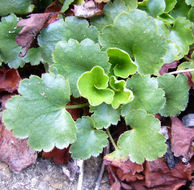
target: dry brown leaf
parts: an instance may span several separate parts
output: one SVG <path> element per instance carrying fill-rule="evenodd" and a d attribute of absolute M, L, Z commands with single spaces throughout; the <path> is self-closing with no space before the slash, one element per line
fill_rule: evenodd
<path fill-rule="evenodd" d="M 0 92 L 5 91 L 12 93 L 13 92 L 17 90 L 19 85 L 19 83 L 21 79 L 21 78 L 17 70 L 13 69 L 7 69 L 4 68 L 0 69 Z"/>
<path fill-rule="evenodd" d="M 194 154 L 194 150 L 192 150 L 191 146 L 192 142 L 194 139 L 194 129 L 184 126 L 182 122 L 177 118 L 176 117 L 172 117 L 171 119 L 172 123 L 171 130 L 171 148 L 174 153 L 175 156 L 177 157 L 182 156 L 189 160 Z"/>
<path fill-rule="evenodd" d="M 159 72 L 161 76 L 162 75 L 169 72 L 167 71 L 170 69 L 175 69 L 177 67 L 178 61 L 174 61 L 174 62 L 168 64 L 164 64 L 160 70 Z"/>
<path fill-rule="evenodd" d="M 118 182 L 114 182 L 111 186 L 109 190 L 120 190 L 121 186 L 120 182 L 116 181 Z"/>
<path fill-rule="evenodd" d="M 94 0 L 94 2 L 99 3 L 106 3 L 110 1 L 111 0 Z"/>
<path fill-rule="evenodd" d="M 32 150 L 27 143 L 27 139 L 22 139 L 24 140 L 19 139 L 12 135 L 11 131 L 10 131 L 2 124 L 0 124 L 0 160 L 6 163 L 13 172 L 19 172 L 23 169 L 27 167 L 36 162 L 37 156 L 37 155 L 36 151 Z"/>
<path fill-rule="evenodd" d="M 72 9 L 73 12 L 75 16 L 82 18 L 90 18 L 96 16 L 103 15 L 103 10 L 99 8 L 98 7 L 93 1 L 88 1 L 80 5 L 74 5 L 74 9 Z"/>
<path fill-rule="evenodd" d="M 39 33 L 45 25 L 50 18 L 52 16 L 57 13 L 38 13 L 36 14 L 31 14 L 28 19 L 23 19 L 19 21 L 17 26 L 19 27 L 23 27 L 19 34 L 16 38 L 16 40 L 17 44 L 23 47 L 24 49 L 21 53 L 20 55 L 21 57 L 25 56 L 28 50 L 28 49 L 32 47 L 34 41 Z"/>

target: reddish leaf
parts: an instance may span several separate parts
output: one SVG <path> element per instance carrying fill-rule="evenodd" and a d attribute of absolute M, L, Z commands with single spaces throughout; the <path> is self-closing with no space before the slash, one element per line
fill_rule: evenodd
<path fill-rule="evenodd" d="M 165 161 L 161 158 L 151 162 L 146 162 L 145 175 L 145 179 L 146 185 L 147 187 L 159 190 L 177 190 L 177 189 L 185 184 L 187 180 L 191 180 L 191 166 L 190 164 L 184 165 L 179 159 L 179 163 L 176 166 L 176 167 L 171 170 L 168 167 Z"/>
<path fill-rule="evenodd" d="M 72 9 L 73 12 L 75 16 L 82 18 L 90 18 L 96 16 L 103 15 L 103 13 L 102 9 L 98 8 L 98 6 L 92 1 L 88 1 L 80 5 L 74 5 L 74 9 Z"/>
<path fill-rule="evenodd" d="M 7 69 L 3 68 L 1 69 L 0 70 L 0 92 L 5 91 L 12 93 L 13 92 L 17 90 L 19 85 L 19 83 L 21 79 L 21 77 L 19 75 L 18 71 L 14 69 Z"/>
<path fill-rule="evenodd" d="M 51 152 L 43 152 L 42 155 L 43 158 L 52 158 L 55 163 L 60 164 L 66 164 L 67 162 L 71 157 L 70 153 L 69 152 L 69 148 L 61 149 L 59 149 L 55 147 Z"/>
<path fill-rule="evenodd" d="M 116 181 L 118 182 L 114 182 L 111 186 L 109 190 L 120 190 L 121 186 L 120 182 Z"/>
<path fill-rule="evenodd" d="M 24 140 L 18 139 L 12 135 L 11 131 L 10 131 L 2 124 L 0 124 L 0 160 L 8 164 L 10 169 L 15 172 L 19 172 L 23 169 L 34 163 L 36 163 L 35 162 L 37 158 L 37 153 L 29 147 L 27 143 L 27 139 L 22 139 Z"/>
<path fill-rule="evenodd" d="M 162 75 L 169 72 L 167 71 L 170 69 L 175 69 L 177 67 L 178 61 L 174 61 L 174 62 L 168 64 L 164 64 L 160 70 L 159 72 L 161 76 Z"/>
<path fill-rule="evenodd" d="M 39 33 L 40 31 L 45 25 L 50 18 L 52 16 L 57 13 L 38 13 L 36 14 L 31 14 L 28 19 L 23 19 L 19 21 L 17 26 L 19 27 L 23 27 L 19 34 L 16 38 L 16 42 L 21 46 L 24 48 L 23 53 L 22 51 L 20 55 L 21 57 L 25 56 L 29 48 L 31 48 L 36 37 Z"/>
<path fill-rule="evenodd" d="M 188 83 L 191 88 L 194 89 L 194 81 L 192 80 L 192 76 L 190 72 L 187 72 L 185 73 L 188 79 Z"/>
<path fill-rule="evenodd" d="M 9 94 L 7 95 L 2 96 L 0 100 L 2 109 L 3 111 L 5 109 L 5 105 L 8 100 L 14 95 L 12 94 L 13 95 Z"/>
<path fill-rule="evenodd" d="M 147 188 L 145 186 L 145 181 L 143 180 L 138 181 L 140 180 L 134 182 L 130 182 L 130 186 L 131 186 L 133 190 L 147 190 Z"/>
<path fill-rule="evenodd" d="M 194 139 L 194 130 L 183 125 L 183 124 L 178 118 L 174 117 L 171 118 L 172 123 L 171 130 L 171 148 L 174 153 L 174 154 L 176 157 L 183 156 L 187 159 L 189 160 L 194 154 L 194 152 L 191 147 L 191 144 Z"/>

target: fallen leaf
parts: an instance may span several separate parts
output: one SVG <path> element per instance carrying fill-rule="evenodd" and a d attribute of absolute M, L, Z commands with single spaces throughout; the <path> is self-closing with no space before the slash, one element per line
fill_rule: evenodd
<path fill-rule="evenodd" d="M 90 18 L 96 16 L 103 15 L 103 13 L 102 9 L 99 9 L 96 4 L 92 1 L 88 1 L 80 5 L 74 5 L 74 9 L 72 9 L 73 12 L 75 16 L 82 18 Z"/>
<path fill-rule="evenodd" d="M 171 69 L 175 69 L 177 67 L 178 61 L 173 61 L 172 63 L 166 64 L 163 65 L 159 72 L 161 76 L 162 75 L 166 73 L 168 73 L 168 70 Z"/>
<path fill-rule="evenodd" d="M 186 158 L 188 161 L 194 154 L 194 150 L 192 150 L 191 146 L 192 142 L 194 139 L 194 130 L 183 125 L 183 124 L 178 118 L 174 117 L 171 118 L 172 123 L 171 128 L 171 148 L 174 153 L 175 156 L 177 157 L 182 156 Z"/>
<path fill-rule="evenodd" d="M 111 0 L 94 0 L 94 2 L 99 3 L 106 3 L 110 1 Z"/>
<path fill-rule="evenodd" d="M 23 19 L 19 21 L 17 26 L 19 27 L 23 27 L 19 34 L 16 38 L 16 40 L 17 44 L 23 47 L 24 49 L 20 54 L 21 57 L 24 57 L 26 54 L 29 48 L 31 48 L 36 38 L 40 31 L 45 25 L 50 18 L 52 16 L 57 13 L 53 13 L 54 12 L 50 13 L 43 13 L 31 14 L 28 19 Z"/>
<path fill-rule="evenodd" d="M 13 69 L 7 69 L 4 68 L 0 69 L 0 92 L 5 91 L 12 93 L 13 92 L 17 90 L 19 85 L 19 83 L 21 79 L 21 78 L 17 70 Z"/>
<path fill-rule="evenodd" d="M 150 162 L 146 162 L 145 169 L 145 181 L 146 185 L 149 189 L 166 190 L 176 190 L 180 187 L 184 185 L 185 185 L 187 180 L 191 180 L 191 165 L 189 164 L 185 165 L 179 160 L 178 165 L 177 163 L 176 167 L 171 170 L 168 167 L 166 163 L 163 158 L 159 158 L 159 159 Z"/>
<path fill-rule="evenodd" d="M 69 159 L 71 158 L 71 154 L 69 152 L 69 148 L 61 149 L 59 149 L 55 147 L 52 151 L 48 152 L 43 152 L 42 155 L 43 158 L 52 158 L 55 163 L 60 164 L 66 164 Z"/>
<path fill-rule="evenodd" d="M 5 105 L 8 100 L 13 96 L 15 95 L 13 94 L 9 94 L 2 96 L 0 99 L 1 107 L 3 111 L 5 109 Z"/>
<path fill-rule="evenodd" d="M 14 172 L 19 172 L 23 169 L 29 166 L 35 162 L 37 158 L 37 153 L 28 146 L 27 141 L 26 139 L 18 139 L 14 136 L 12 134 L 3 124 L 0 124 L 0 160 L 4 162 L 9 165 L 10 170 Z"/>
<path fill-rule="evenodd" d="M 118 182 L 114 182 L 111 186 L 109 190 L 120 190 L 121 186 L 120 182 L 116 181 Z"/>

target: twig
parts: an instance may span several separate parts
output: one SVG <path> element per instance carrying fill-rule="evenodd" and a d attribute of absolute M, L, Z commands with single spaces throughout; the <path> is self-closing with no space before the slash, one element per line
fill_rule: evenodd
<path fill-rule="evenodd" d="M 176 74 L 188 72 L 194 72 L 194 69 L 186 69 L 184 70 L 180 70 L 172 72 L 167 73 L 169 74 Z"/>
<path fill-rule="evenodd" d="M 79 175 L 77 187 L 77 190 L 82 190 L 83 178 L 84 163 L 84 161 L 82 160 L 78 160 L 77 162 L 77 166 L 79 166 L 80 170 Z"/>
<path fill-rule="evenodd" d="M 100 171 L 98 178 L 96 182 L 96 185 L 94 190 L 99 190 L 99 189 L 101 182 L 104 172 L 105 168 L 105 164 L 103 160 Z M 108 144 L 104 150 L 104 155 L 107 155 L 108 154 L 110 150 L 109 151 L 110 147 L 109 142 Z"/>

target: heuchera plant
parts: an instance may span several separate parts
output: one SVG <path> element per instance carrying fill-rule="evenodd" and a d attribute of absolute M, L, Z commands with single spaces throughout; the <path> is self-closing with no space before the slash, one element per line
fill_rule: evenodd
<path fill-rule="evenodd" d="M 188 101 L 188 92 L 189 88 L 187 78 L 184 74 L 173 75 L 169 74 L 160 75 L 159 71 L 163 65 L 184 58 L 188 53 L 194 41 L 192 32 L 193 22 L 193 8 L 194 4 L 192 0 L 174 0 L 170 1 L 164 0 L 157 1 L 151 0 L 145 0 L 141 2 L 134 0 L 115 0 L 104 5 L 104 16 L 92 18 L 89 23 L 86 19 L 80 19 L 72 16 L 60 19 L 41 30 L 38 36 L 38 48 L 31 48 L 23 59 L 19 55 L 22 48 L 18 46 L 15 39 L 21 29 L 16 26 L 20 19 L 13 14 L 1 18 L 0 27 L 0 61 L 8 64 L 10 68 L 22 67 L 27 61 L 36 66 L 41 62 L 49 66 L 48 72 L 39 77 L 33 76 L 21 82 L 18 90 L 19 95 L 12 97 L 6 105 L 6 109 L 3 114 L 3 121 L 7 128 L 11 130 L 16 137 L 27 138 L 30 146 L 37 151 L 50 151 L 55 147 L 62 149 L 71 145 L 70 150 L 74 159 L 86 159 L 100 154 L 107 145 L 109 137 L 116 150 L 105 157 L 116 161 L 128 159 L 137 163 L 142 163 L 146 160 L 150 161 L 155 160 L 165 154 L 166 150 L 165 138 L 160 133 L 160 122 L 153 114 L 159 114 L 166 117 L 176 115 L 185 109 Z M 132 128 L 121 134 L 116 144 L 113 139 L 109 130 L 113 125 L 117 125 L 122 117 L 126 124 Z M 89 106 L 89 114 L 74 121 L 67 109 L 83 108 Z M 28 0 L 25 6 L 18 10 L 16 5 L 14 10 L 10 9 L 0 9 L 0 15 L 4 16 L 12 12 L 19 14 L 30 11 L 32 6 Z M 71 95 L 75 98 L 82 97 L 86 99 L 86 103 L 75 105 L 69 105 Z M 194 56 L 192 58 L 180 65 L 177 69 L 194 68 L 193 60 Z M 10 1 L 6 1 L 5 7 L 10 7 Z M 62 11 L 67 9 L 68 5 L 64 4 Z"/>

